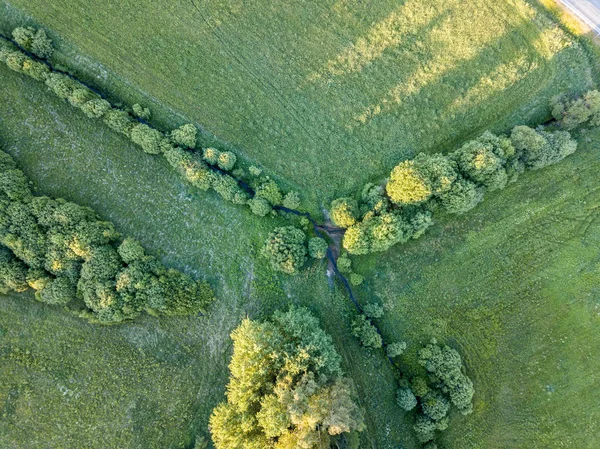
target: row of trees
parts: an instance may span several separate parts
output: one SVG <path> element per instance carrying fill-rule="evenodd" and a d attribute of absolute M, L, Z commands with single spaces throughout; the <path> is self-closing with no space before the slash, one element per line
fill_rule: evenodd
<path fill-rule="evenodd" d="M 230 364 L 230 378 L 226 394 L 227 400 L 215 408 L 210 419 L 210 429 L 216 449 L 282 449 L 286 448 L 327 449 L 338 446 L 335 442 L 354 441 L 351 447 L 358 447 L 357 434 L 365 428 L 362 412 L 356 403 L 354 387 L 350 379 L 344 377 L 341 367 L 341 359 L 332 342 L 331 337 L 322 330 L 318 321 L 306 308 L 293 308 L 286 312 L 276 312 L 270 321 L 260 322 L 247 319 L 230 335 L 233 341 L 233 354 Z"/>
<path fill-rule="evenodd" d="M 453 407 L 465 416 L 473 412 L 472 400 L 474 393 L 473 383 L 466 375 L 460 354 L 451 347 L 438 345 L 436 341 L 432 341 L 418 352 L 418 361 L 425 369 L 428 377 L 416 376 L 409 382 L 403 381 L 397 393 L 397 401 L 400 407 L 407 411 L 417 410 L 414 427 L 418 440 L 429 448 L 435 446 L 434 440 L 436 430 L 442 431 L 448 428 L 448 414 Z"/>
<path fill-rule="evenodd" d="M 51 304 L 66 304 L 77 298 L 87 306 L 84 315 L 97 322 L 110 323 L 133 318 L 143 311 L 154 314 L 179 315 L 197 314 L 204 311 L 214 298 L 211 288 L 205 283 L 196 281 L 179 271 L 166 268 L 152 256 L 146 255 L 141 245 L 132 238 L 122 238 L 111 223 L 99 220 L 93 210 L 65 200 L 33 195 L 26 178 L 9 155 L 0 151 L 0 291 L 23 291 L 33 287 L 39 300 Z"/>
<path fill-rule="evenodd" d="M 255 215 L 265 216 L 273 212 L 274 207 L 283 206 L 292 209 L 299 208 L 300 200 L 298 193 L 290 192 L 284 195 L 276 182 L 267 176 L 261 176 L 261 170 L 251 166 L 248 172 L 240 168 L 236 169 L 237 157 L 230 151 L 220 151 L 214 148 L 206 148 L 202 151 L 196 151 L 198 129 L 192 124 L 185 124 L 174 130 L 164 133 L 150 126 L 147 122 L 150 118 L 150 110 L 136 103 L 130 111 L 114 107 L 97 93 L 68 74 L 52 70 L 49 64 L 31 57 L 9 42 L 0 39 L 0 60 L 6 63 L 9 68 L 45 83 L 52 92 L 83 112 L 87 117 L 100 120 L 112 130 L 125 136 L 147 153 L 153 155 L 163 155 L 174 169 L 190 184 L 202 190 L 212 189 L 225 200 L 240 205 L 247 205 Z M 47 58 L 52 54 L 52 44 L 43 30 L 28 28 L 16 28 L 13 32 L 13 39 L 24 49 L 41 58 Z"/>
<path fill-rule="evenodd" d="M 526 170 L 536 170 L 558 162 L 576 151 L 577 143 L 564 128 L 570 129 L 582 123 L 600 123 L 600 92 L 588 92 L 582 99 L 566 100 L 561 97 L 553 100 L 554 112 L 558 122 L 548 127 L 531 128 L 527 126 L 516 126 L 509 136 L 495 135 L 487 131 L 476 139 L 468 142 L 454 152 L 446 155 L 421 153 L 411 160 L 403 161 L 395 167 L 384 185 L 369 184 L 363 189 L 359 203 L 354 198 L 342 198 L 334 200 L 331 205 L 331 217 L 338 226 L 347 228 L 343 242 L 344 247 L 350 254 L 365 254 L 387 250 L 390 246 L 420 237 L 432 223 L 432 213 L 438 209 L 453 214 L 461 214 L 470 210 L 483 200 L 485 193 L 505 188 L 507 184 L 513 182 Z"/>

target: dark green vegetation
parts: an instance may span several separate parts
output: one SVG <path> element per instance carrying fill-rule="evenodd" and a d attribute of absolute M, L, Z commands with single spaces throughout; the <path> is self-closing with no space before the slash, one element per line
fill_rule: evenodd
<path fill-rule="evenodd" d="M 332 201 L 332 217 L 337 224 L 348 228 L 344 236 L 343 247 L 351 254 L 365 254 L 385 251 L 397 243 L 403 243 L 421 236 L 432 223 L 432 213 L 439 210 L 452 214 L 462 214 L 472 209 L 483 200 L 485 193 L 505 188 L 509 182 L 515 182 L 520 174 L 527 169 L 536 170 L 559 162 L 576 151 L 577 143 L 567 131 L 556 131 L 554 124 L 534 129 L 522 125 L 514 127 L 510 136 L 497 136 L 487 131 L 478 138 L 468 142 L 457 150 L 446 155 L 421 153 L 413 159 L 401 162 L 392 171 L 388 180 L 382 185 L 367 184 L 362 190 L 360 207 L 350 197 Z M 577 106 L 564 106 L 566 121 L 571 118 L 570 114 Z M 588 120 L 595 115 L 589 112 L 581 117 L 579 124 Z M 596 90 L 586 94 L 587 101 L 600 95 Z M 592 110 L 587 103 L 580 107 L 587 112 Z M 363 214 L 357 218 L 359 207 Z"/>
<path fill-rule="evenodd" d="M 321 329 L 318 321 L 307 309 L 293 308 L 286 313 L 276 312 L 271 321 L 259 322 L 246 319 L 232 332 L 233 346 L 233 355 L 229 366 L 231 374 L 227 390 L 227 402 L 216 407 L 211 417 L 210 426 L 213 440 L 217 449 L 291 449 L 295 448 L 316 449 L 326 449 L 343 443 L 347 444 L 348 439 L 356 442 L 350 446 L 357 449 L 358 437 L 351 438 L 346 434 L 364 430 L 364 417 L 355 402 L 355 391 L 350 379 L 343 377 L 340 356 L 337 352 L 330 337 Z"/>
<path fill-rule="evenodd" d="M 255 158 L 316 193 L 325 204 L 390 171 L 393 165 L 421 149 L 446 152 L 486 128 L 505 133 L 516 123 L 538 123 L 548 116 L 547 98 L 555 92 L 586 90 L 592 81 L 585 52 L 569 37 L 520 1 L 498 2 L 378 2 L 376 6 L 349 2 L 287 4 L 203 2 L 196 11 L 191 3 L 102 3 L 16 1 L 63 38 L 54 57 L 128 104 L 151 105 L 155 120 L 169 130 L 196 119 L 246 151 L 239 158 Z M 34 85 L 1 68 L 0 132 L 11 152 L 43 192 L 91 206 L 124 233 L 135 237 L 164 263 L 192 273 L 204 266 L 220 297 L 210 319 L 141 317 L 139 322 L 108 330 L 95 328 L 22 296 L 4 299 L 0 315 L 2 358 L 1 384 L 12 386 L 1 392 L 0 446 L 36 447 L 189 447 L 196 434 L 205 432 L 209 412 L 221 398 L 226 379 L 228 334 L 244 314 L 262 315 L 293 302 L 310 305 L 340 350 L 345 370 L 356 383 L 367 426 L 360 447 L 414 448 L 410 421 L 395 403 L 394 375 L 385 359 L 361 349 L 348 335 L 352 315 L 347 299 L 329 291 L 322 264 L 289 279 L 275 278 L 255 251 L 268 235 L 264 221 L 178 182 L 164 161 L 143 154 L 128 141 L 85 119 Z M 367 280 L 355 291 L 362 303 L 379 295 L 388 313 L 379 319 L 387 341 L 407 340 L 410 348 L 397 358 L 410 374 L 423 374 L 414 351 L 434 334 L 460 351 L 476 387 L 474 414 L 467 421 L 457 415 L 443 438 L 443 447 L 596 447 L 597 398 L 593 389 L 597 363 L 590 355 L 598 345 L 594 287 L 598 284 L 595 180 L 598 164 L 592 143 L 584 143 L 580 152 L 559 165 L 523 175 L 521 183 L 494 194 L 470 214 L 448 222 L 443 216 L 428 238 L 353 265 Z M 68 380 L 90 393 L 72 402 L 52 390 L 63 379 L 66 360 L 75 365 Z M 27 365 L 25 351 L 42 343 L 40 363 Z M 0 21 L 24 17 L 8 6 Z M 197 138 L 205 148 L 214 140 L 204 131 Z M 78 333 L 87 344 L 69 349 Z M 275 189 L 265 188 L 262 195 L 279 200 Z M 160 367 L 150 373 L 145 361 L 156 360 Z M 189 117 L 171 117 L 172 105 Z M 190 343 L 191 353 L 179 352 L 181 342 Z M 122 360 L 130 361 L 131 371 L 123 373 Z M 337 73 L 345 65 L 359 70 Z"/>
<path fill-rule="evenodd" d="M 551 22 L 547 14 L 521 0 L 497 2 L 487 0 L 381 1 L 372 4 L 334 0 L 274 6 L 270 0 L 248 3 L 207 0 L 176 3 L 169 0 L 133 2 L 103 2 L 90 4 L 87 0 L 14 0 L 2 6 L 1 28 L 6 33 L 17 23 L 25 23 L 23 15 L 12 7 L 20 8 L 56 35 L 55 60 L 73 68 L 81 77 L 129 104 L 139 103 L 150 106 L 157 121 L 172 129 L 186 122 L 196 122 L 243 153 L 299 186 L 310 204 L 325 203 L 389 172 L 398 161 L 422 151 L 449 149 L 486 129 L 503 132 L 519 123 L 540 123 L 547 115 L 546 103 L 551 96 L 568 90 L 585 91 L 592 83 L 587 52 Z M 199 139 L 204 147 L 214 142 L 211 135 L 203 132 Z M 172 110 L 183 114 L 185 118 L 173 117 Z"/>
<path fill-rule="evenodd" d="M 10 155 L 0 151 L 0 292 L 5 293 L 11 290 L 22 292 L 30 287 L 36 290 L 36 298 L 43 302 L 64 305 L 76 299 L 82 300 L 86 308 L 81 315 L 103 323 L 112 323 L 134 318 L 143 311 L 153 314 L 178 315 L 190 315 L 205 312 L 214 297 L 208 284 L 197 282 L 179 271 L 165 268 L 154 257 L 146 255 L 142 246 L 134 239 L 121 237 L 110 222 L 100 221 L 93 210 L 64 200 L 32 195 L 27 179 Z"/>

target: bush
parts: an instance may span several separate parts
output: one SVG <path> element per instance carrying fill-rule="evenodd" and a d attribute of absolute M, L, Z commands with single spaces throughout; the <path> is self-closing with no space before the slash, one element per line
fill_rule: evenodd
<path fill-rule="evenodd" d="M 133 105 L 132 110 L 134 115 L 139 118 L 145 120 L 149 120 L 151 116 L 151 112 L 149 108 L 146 108 L 137 103 Z"/>
<path fill-rule="evenodd" d="M 570 130 L 575 128 L 582 124 L 589 122 L 592 126 L 596 126 L 600 125 L 600 92 L 593 90 L 586 93 L 580 98 L 571 100 L 565 96 L 561 96 L 555 97 L 551 100 L 552 114 L 559 122 L 561 127 L 565 129 Z"/>
<path fill-rule="evenodd" d="M 71 95 L 74 89 L 78 87 L 78 83 L 77 83 L 68 76 L 60 73 L 53 72 L 48 74 L 45 80 L 45 84 L 58 96 L 61 98 L 66 99 Z"/>
<path fill-rule="evenodd" d="M 306 236 L 303 231 L 292 226 L 275 228 L 269 235 L 262 250 L 262 255 L 268 258 L 271 265 L 274 270 L 293 275 L 297 274 L 304 264 L 306 260 L 306 251 L 305 242 Z"/>
<path fill-rule="evenodd" d="M 382 347 L 382 339 L 376 328 L 366 316 L 361 313 L 352 323 L 352 334 L 359 339 L 361 345 L 367 348 L 377 349 Z"/>
<path fill-rule="evenodd" d="M 343 228 L 348 228 L 354 225 L 357 221 L 359 210 L 357 202 L 352 198 L 340 198 L 332 201 L 330 211 L 331 218 L 336 225 Z"/>
<path fill-rule="evenodd" d="M 336 264 L 339 271 L 344 274 L 350 274 L 352 271 L 351 266 L 352 268 L 352 262 L 348 255 L 348 253 L 343 253 L 337 260 Z"/>
<path fill-rule="evenodd" d="M 402 409 L 406 411 L 410 411 L 414 409 L 417 404 L 417 400 L 414 394 L 410 388 L 399 388 L 397 392 L 397 403 Z"/>
<path fill-rule="evenodd" d="M 269 214 L 273 210 L 269 202 L 263 198 L 254 197 L 249 201 L 249 205 L 252 212 L 257 215 L 263 217 Z"/>
<path fill-rule="evenodd" d="M 197 128 L 192 124 L 185 124 L 172 131 L 169 136 L 172 142 L 177 145 L 184 147 L 190 148 L 194 148 L 196 146 L 197 134 Z"/>
<path fill-rule="evenodd" d="M 327 254 L 328 244 L 323 238 L 319 237 L 314 237 L 309 240 L 308 245 L 308 252 L 311 257 L 317 259 L 321 259 L 325 258 Z"/>
<path fill-rule="evenodd" d="M 100 118 L 104 116 L 111 108 L 110 103 L 104 99 L 98 98 L 94 98 L 84 103 L 80 108 L 85 115 L 90 118 Z"/>
<path fill-rule="evenodd" d="M 286 194 L 283 199 L 283 206 L 289 209 L 296 210 L 300 207 L 301 202 L 300 201 L 300 196 L 298 192 L 292 191 Z"/>
<path fill-rule="evenodd" d="M 389 181 L 386 186 L 386 191 L 391 200 L 395 203 L 401 205 L 406 205 L 422 203 L 427 200 L 433 195 L 438 195 L 450 189 L 452 184 L 457 179 L 457 174 L 450 161 L 447 157 L 440 154 L 430 155 L 420 153 L 414 159 L 400 163 L 392 170 Z"/>
<path fill-rule="evenodd" d="M 386 349 L 387 349 L 387 353 L 388 357 L 392 358 L 397 357 L 403 354 L 406 350 L 407 346 L 406 342 L 396 342 L 388 345 Z"/>
<path fill-rule="evenodd" d="M 214 173 L 211 178 L 212 182 L 211 186 L 224 200 L 241 205 L 248 203 L 248 194 L 241 188 L 236 180 L 230 176 L 217 173 Z"/>
<path fill-rule="evenodd" d="M 262 449 L 272 447 L 307 448 L 330 447 L 333 436 L 364 429 L 364 418 L 355 401 L 355 393 L 351 382 L 342 376 L 341 359 L 332 343 L 331 339 L 321 328 L 318 321 L 305 309 L 291 309 L 288 313 L 276 312 L 272 320 L 262 323 L 246 319 L 231 335 L 233 342 L 233 355 L 230 365 L 231 377 L 226 390 L 227 402 L 221 403 L 213 410 L 209 426 L 216 449 L 226 449 L 237 447 Z"/>
<path fill-rule="evenodd" d="M 575 152 L 577 147 L 577 142 L 573 140 L 568 132 L 562 131 L 551 133 L 542 130 L 538 131 L 526 126 L 516 126 L 511 133 L 511 139 L 513 144 L 517 150 L 521 151 L 521 156 L 526 168 L 534 170 L 542 168 L 560 161 L 565 157 Z"/>
<path fill-rule="evenodd" d="M 165 151 L 164 155 L 168 162 L 176 171 L 180 173 L 185 180 L 194 186 L 202 190 L 206 191 L 212 187 L 216 180 L 217 174 L 213 173 L 203 161 L 195 154 L 177 147 L 168 149 Z"/>
<path fill-rule="evenodd" d="M 218 167 L 225 171 L 229 171 L 233 169 L 237 160 L 235 154 L 229 151 L 225 151 L 220 153 L 218 157 L 217 163 Z"/>
<path fill-rule="evenodd" d="M 132 128 L 131 133 L 131 140 L 142 148 L 145 153 L 152 154 L 160 154 L 161 150 L 160 143 L 164 138 L 161 133 L 145 124 L 139 123 Z"/>

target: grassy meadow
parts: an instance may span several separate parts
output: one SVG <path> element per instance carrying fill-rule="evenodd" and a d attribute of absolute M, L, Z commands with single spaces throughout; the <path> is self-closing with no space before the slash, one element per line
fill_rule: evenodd
<path fill-rule="evenodd" d="M 121 233 L 135 237 L 166 265 L 210 281 L 218 297 L 207 318 L 141 318 L 130 324 L 103 327 L 85 322 L 58 307 L 47 307 L 26 294 L 3 297 L 0 315 L 0 447 L 14 449 L 54 448 L 59 449 L 121 447 L 145 449 L 186 449 L 196 432 L 206 433 L 208 416 L 223 396 L 231 347 L 230 332 L 244 316 L 260 317 L 293 303 L 306 305 L 322 318 L 345 360 L 345 365 L 358 387 L 368 413 L 369 431 L 363 436 L 366 445 L 395 449 L 394 443 L 411 441 L 410 426 L 394 403 L 395 392 L 394 373 L 383 357 L 369 357 L 349 335 L 350 301 L 330 289 L 324 262 L 315 264 L 294 279 L 274 275 L 257 254 L 267 233 L 276 223 L 252 215 L 246 208 L 223 202 L 217 195 L 187 189 L 162 158 L 146 155 L 126 139 L 106 129 L 103 124 L 92 121 L 34 81 L 0 66 L 0 118 L 0 141 L 32 181 L 38 193 L 61 197 L 94 208 L 103 218 L 112 221 Z"/>
<path fill-rule="evenodd" d="M 489 195 L 484 202 L 464 216 L 441 219 L 426 237 L 375 257 L 358 259 L 358 270 L 369 274 L 362 296 L 380 298 L 388 310 L 381 324 L 387 337 L 393 339 L 405 338 L 414 348 L 434 337 L 448 342 L 463 354 L 469 375 L 475 382 L 474 414 L 464 418 L 458 414 L 444 435 L 443 448 L 596 448 L 600 439 L 600 394 L 596 387 L 599 381 L 600 362 L 598 358 L 600 314 L 600 224 L 599 218 L 600 198 L 596 175 L 600 169 L 600 130 L 580 135 L 580 150 L 557 165 L 523 175 L 516 183 L 499 193 Z M 416 370 L 415 352 L 405 356 L 402 364 L 409 370 Z"/>
<path fill-rule="evenodd" d="M 504 132 L 517 123 L 538 123 L 548 117 L 547 100 L 556 92 L 585 90 L 595 83 L 592 56 L 535 4 L 519 0 L 448 0 L 282 2 L 233 0 L 152 1 L 0 0 L 0 31 L 5 33 L 17 24 L 36 23 L 47 28 L 59 47 L 53 59 L 119 101 L 149 105 L 159 126 L 170 127 L 189 121 L 203 125 L 203 142 L 231 147 L 246 160 L 256 162 L 303 191 L 311 210 L 386 174 L 395 163 L 420 151 L 444 151 L 486 128 Z M 296 277 L 275 276 L 257 254 L 269 229 L 286 221 L 255 218 L 248 210 L 186 186 L 162 158 L 146 155 L 124 138 L 86 117 L 34 81 L 0 66 L 0 70 L 0 143 L 14 157 L 39 193 L 60 197 L 92 207 L 124 234 L 135 237 L 165 264 L 211 282 L 218 298 L 208 317 L 178 318 L 143 317 L 132 323 L 107 327 L 88 324 L 62 309 L 38 303 L 28 294 L 0 297 L 0 447 L 9 449 L 74 448 L 190 449 L 195 433 L 205 434 L 208 415 L 223 396 L 231 347 L 229 333 L 244 316 L 260 317 L 293 303 L 306 305 L 318 315 L 343 357 L 344 368 L 355 382 L 368 420 L 360 448 L 415 449 L 410 417 L 395 405 L 395 374 L 383 357 L 360 348 L 348 331 L 352 304 L 329 282 L 324 263 L 314 263 Z M 453 417 L 442 444 L 445 449 L 507 448 L 595 448 L 600 438 L 598 335 L 600 270 L 597 174 L 600 168 L 600 131 L 580 135 L 580 151 L 556 166 L 527 174 L 462 217 L 443 217 L 422 239 L 373 257 L 355 258 L 356 270 L 367 278 L 356 291 L 359 301 L 381 300 L 388 311 L 380 323 L 389 340 L 407 340 L 412 348 L 402 361 L 408 372 L 416 370 L 414 349 L 434 336 L 460 350 L 476 389 L 474 415 Z"/>
<path fill-rule="evenodd" d="M 417 0 L 364 2 L 343 0 L 297 2 L 197 0 L 185 1 L 157 0 L 88 2 L 84 0 L 14 0 L 0 3 L 0 29 L 6 32 L 16 23 L 36 22 L 50 30 L 60 46 L 55 61 L 63 62 L 80 76 L 130 104 L 139 101 L 153 108 L 158 122 L 170 126 L 192 120 L 207 129 L 206 143 L 217 137 L 303 191 L 308 203 L 317 205 L 357 189 L 370 179 L 379 179 L 399 161 L 422 151 L 444 151 L 488 127 L 502 131 L 518 123 L 538 123 L 547 117 L 547 98 L 564 90 L 582 91 L 591 84 L 590 62 L 584 49 L 555 25 L 541 9 L 522 0 L 496 2 L 487 0 Z"/>

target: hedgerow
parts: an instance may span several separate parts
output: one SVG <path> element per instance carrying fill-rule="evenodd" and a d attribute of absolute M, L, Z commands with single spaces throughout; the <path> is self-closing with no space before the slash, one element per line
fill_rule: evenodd
<path fill-rule="evenodd" d="M 206 148 L 199 154 L 196 150 L 198 129 L 192 124 L 185 124 L 165 134 L 146 123 L 150 116 L 150 110 L 134 103 L 131 112 L 112 106 L 107 100 L 90 88 L 66 73 L 54 71 L 48 63 L 36 60 L 11 43 L 0 38 L 0 60 L 6 63 L 9 68 L 45 83 L 52 92 L 83 112 L 88 118 L 101 119 L 112 130 L 124 135 L 145 152 L 154 155 L 163 154 L 174 168 L 191 184 L 203 190 L 212 189 L 225 200 L 235 204 L 248 206 L 256 215 L 265 216 L 276 206 L 283 205 L 290 209 L 298 209 L 300 201 L 297 192 L 289 192 L 285 196 L 275 181 L 268 177 L 260 177 L 260 171 L 251 170 L 253 189 L 244 184 L 244 180 L 235 178 L 244 171 L 234 171 L 238 157 L 232 152 Z M 41 58 L 50 56 L 51 43 L 44 31 L 31 28 L 17 28 L 15 32 L 15 42 L 25 50 Z"/>
<path fill-rule="evenodd" d="M 561 129 L 588 122 L 592 124 L 600 123 L 600 93 L 593 91 L 588 93 L 581 99 L 574 100 L 554 99 L 554 112 L 559 122 L 534 129 L 527 126 L 516 126 L 508 137 L 485 132 L 479 137 L 466 143 L 462 147 L 450 154 L 419 154 L 413 159 L 402 162 L 395 167 L 384 185 L 367 184 L 363 190 L 360 205 L 356 205 L 352 198 L 341 198 L 332 202 L 331 215 L 336 224 L 346 228 L 342 246 L 350 253 L 358 255 L 384 251 L 398 243 L 403 243 L 421 236 L 432 223 L 433 211 L 440 210 L 453 214 L 461 214 L 470 210 L 482 201 L 486 192 L 503 189 L 526 170 L 537 170 L 558 162 L 576 151 L 577 143 L 567 131 Z M 361 215 L 356 215 L 357 208 Z"/>
<path fill-rule="evenodd" d="M 169 315 L 189 315 L 204 312 L 213 299 L 213 293 L 208 284 L 196 281 L 181 272 L 166 268 L 152 256 L 146 255 L 141 245 L 131 238 L 122 238 L 111 223 L 99 220 L 93 210 L 59 199 L 32 195 L 28 181 L 9 154 L 0 151 L 0 291 L 34 289 L 38 300 L 51 304 L 66 304 L 79 299 L 85 306 L 84 315 L 97 322 L 112 323 L 134 318 L 142 312 Z"/>

